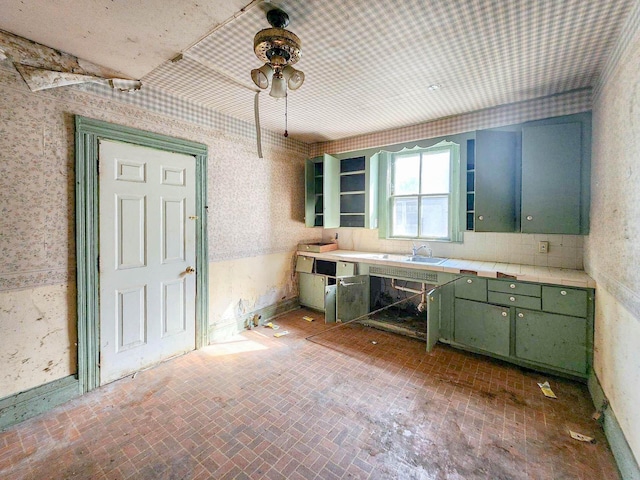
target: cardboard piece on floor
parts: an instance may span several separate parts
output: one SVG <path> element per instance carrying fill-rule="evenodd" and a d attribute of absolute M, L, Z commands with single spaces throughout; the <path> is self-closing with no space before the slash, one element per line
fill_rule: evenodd
<path fill-rule="evenodd" d="M 278 332 L 274 334 L 274 337 L 278 338 L 282 336 L 290 334 L 289 333 L 289 331 L 285 330 L 284 331 Z"/>
<path fill-rule="evenodd" d="M 550 398 L 557 399 L 557 397 L 550 387 L 548 380 L 547 382 L 542 383 L 538 383 L 539 386 L 542 392 L 546 397 Z"/>
<path fill-rule="evenodd" d="M 569 430 L 571 437 L 576 440 L 583 442 L 590 443 L 595 443 L 595 438 L 591 437 Z"/>
<path fill-rule="evenodd" d="M 276 330 L 280 328 L 279 326 L 272 323 L 273 322 L 269 322 L 263 325 L 266 326 L 264 327 L 270 328 L 274 330 Z"/>
<path fill-rule="evenodd" d="M 307 316 L 303 316 L 302 319 L 306 321 L 311 322 L 315 320 L 311 317 Z"/>

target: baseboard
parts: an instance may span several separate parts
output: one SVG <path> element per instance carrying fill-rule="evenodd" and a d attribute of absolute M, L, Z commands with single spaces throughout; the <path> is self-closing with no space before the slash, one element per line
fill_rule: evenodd
<path fill-rule="evenodd" d="M 632 451 L 609 403 L 596 375 L 592 371 L 588 381 L 588 387 L 595 406 L 597 410 L 602 411 L 604 418 L 604 431 L 610 446 L 613 453 L 621 475 L 624 480 L 640 480 L 640 466 Z"/>
<path fill-rule="evenodd" d="M 301 308 L 297 296 L 293 298 L 273 304 L 240 316 L 225 324 L 219 324 L 210 326 L 209 331 L 209 342 L 225 338 L 246 329 L 250 323 L 253 324 L 254 318 L 258 317 L 259 324 L 261 325 L 276 317 L 288 312 Z"/>
<path fill-rule="evenodd" d="M 43 385 L 0 399 L 0 431 L 51 409 L 80 395 L 79 386 L 79 382 L 75 375 L 65 377 Z"/>

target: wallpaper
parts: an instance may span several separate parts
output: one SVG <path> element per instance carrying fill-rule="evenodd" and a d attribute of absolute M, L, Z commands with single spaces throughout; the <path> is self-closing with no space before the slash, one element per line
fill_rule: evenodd
<path fill-rule="evenodd" d="M 12 67 L 0 66 L 0 94 L 3 100 L 0 109 L 0 291 L 44 285 L 72 282 L 75 270 L 74 213 L 74 118 L 75 114 L 204 143 L 209 147 L 208 194 L 210 262 L 294 250 L 299 240 L 318 238 L 320 234 L 304 227 L 304 186 L 302 180 L 306 150 L 293 142 L 293 150 L 263 143 L 264 159 L 257 159 L 255 138 L 242 134 L 234 135 L 236 130 L 222 131 L 146 110 L 124 102 L 119 102 L 69 87 L 35 93 L 31 93 Z"/>

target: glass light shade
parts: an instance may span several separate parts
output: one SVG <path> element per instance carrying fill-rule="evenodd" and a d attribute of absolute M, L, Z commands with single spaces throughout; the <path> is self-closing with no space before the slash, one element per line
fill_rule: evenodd
<path fill-rule="evenodd" d="M 264 89 L 268 87 L 271 80 L 273 76 L 273 70 L 270 65 L 265 63 L 263 66 L 258 69 L 253 69 L 251 72 L 251 77 L 253 81 L 259 88 Z"/>
<path fill-rule="evenodd" d="M 290 65 L 287 65 L 283 70 L 283 76 L 287 82 L 288 88 L 292 90 L 296 90 L 303 84 L 305 77 L 304 73 L 301 71 L 296 69 Z"/>
<path fill-rule="evenodd" d="M 269 95 L 275 98 L 282 98 L 286 97 L 287 91 L 287 87 L 285 79 L 281 76 L 277 77 L 273 77 L 272 86 Z"/>

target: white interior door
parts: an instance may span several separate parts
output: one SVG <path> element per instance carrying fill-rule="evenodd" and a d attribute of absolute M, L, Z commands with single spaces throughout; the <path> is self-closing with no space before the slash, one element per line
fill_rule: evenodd
<path fill-rule="evenodd" d="M 195 216 L 195 157 L 118 142 L 101 140 L 99 146 L 100 310 L 100 383 L 104 384 L 170 357 L 195 349 Z"/>

